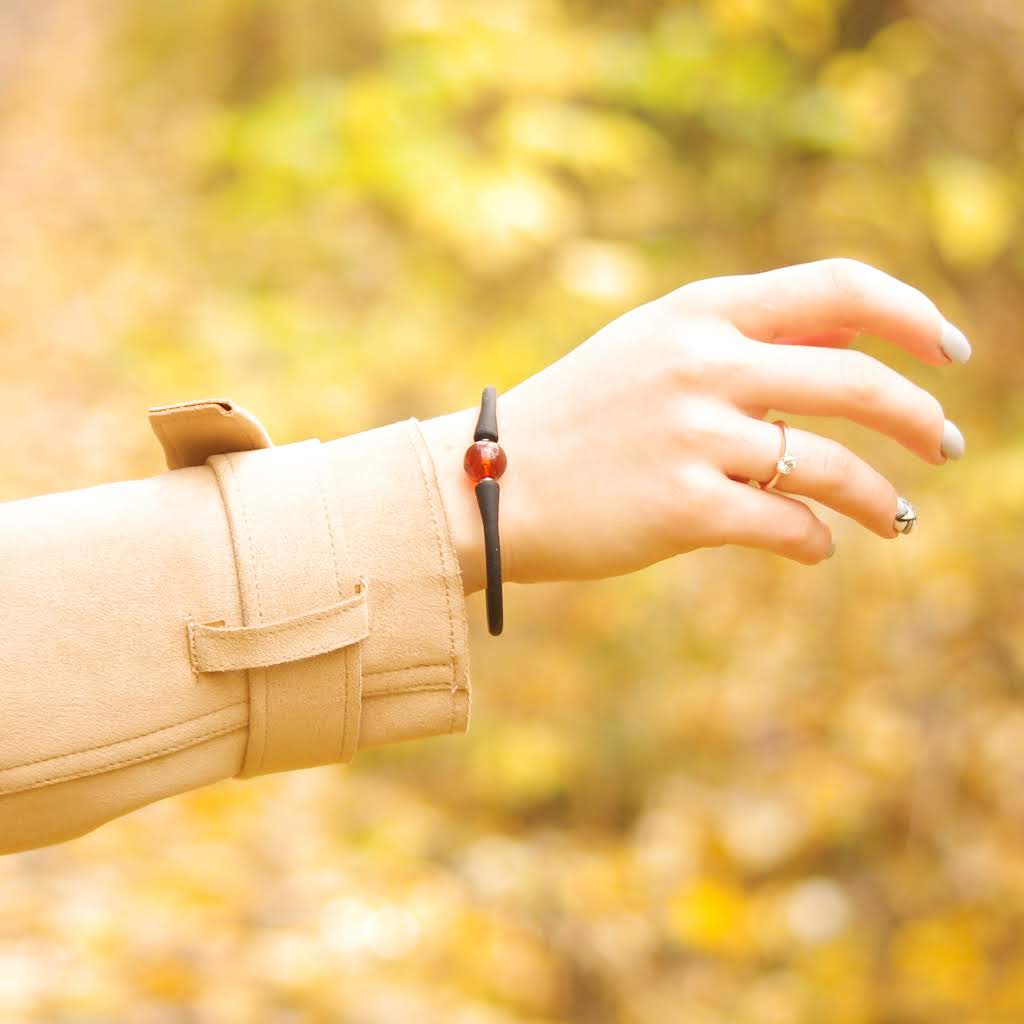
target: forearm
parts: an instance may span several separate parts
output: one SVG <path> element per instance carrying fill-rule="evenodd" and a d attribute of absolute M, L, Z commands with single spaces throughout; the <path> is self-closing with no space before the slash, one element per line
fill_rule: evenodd
<path fill-rule="evenodd" d="M 215 456 L 190 445 L 199 411 L 191 409 L 174 420 L 191 426 L 189 435 L 161 438 L 186 467 L 154 477 L 0 504 L 0 609 L 5 625 L 0 674 L 0 853 L 68 839 L 153 800 L 232 776 L 346 761 L 359 747 L 467 729 L 469 710 L 468 635 L 458 564 L 428 448 L 412 418 L 332 441 Z M 197 439 L 231 447 L 218 433 L 232 413 L 207 407 Z"/>

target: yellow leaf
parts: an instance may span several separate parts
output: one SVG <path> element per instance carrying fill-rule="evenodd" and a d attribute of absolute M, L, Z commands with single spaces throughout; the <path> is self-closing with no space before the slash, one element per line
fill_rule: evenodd
<path fill-rule="evenodd" d="M 952 156 L 934 160 L 928 170 L 931 227 L 936 243 L 947 261 L 956 267 L 975 268 L 987 266 L 1005 249 L 1012 235 L 1015 217 L 1015 207 L 1008 178 L 998 169 L 978 160 L 963 156 Z"/>
<path fill-rule="evenodd" d="M 669 928 L 680 941 L 708 952 L 727 953 L 739 953 L 750 946 L 750 931 L 747 902 L 743 890 L 723 880 L 705 877 L 696 880 L 681 890 L 672 900 L 669 910 Z"/>

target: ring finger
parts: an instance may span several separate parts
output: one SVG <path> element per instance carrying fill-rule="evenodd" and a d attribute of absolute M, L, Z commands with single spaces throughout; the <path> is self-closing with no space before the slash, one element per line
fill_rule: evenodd
<path fill-rule="evenodd" d="M 838 442 L 808 431 L 787 426 L 789 451 L 795 461 L 791 472 L 778 476 L 774 489 L 811 498 L 848 516 L 884 538 L 898 536 L 894 523 L 899 495 L 891 483 L 866 462 Z M 737 413 L 731 426 L 737 442 L 723 453 L 721 468 L 728 476 L 767 482 L 777 473 L 776 464 L 783 452 L 782 431 L 778 425 Z"/>

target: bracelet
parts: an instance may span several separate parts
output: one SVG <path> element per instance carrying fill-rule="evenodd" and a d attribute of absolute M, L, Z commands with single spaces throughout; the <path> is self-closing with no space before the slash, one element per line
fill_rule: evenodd
<path fill-rule="evenodd" d="M 507 464 L 506 454 L 498 442 L 496 407 L 496 388 L 488 385 L 482 392 L 481 408 L 474 434 L 474 443 L 467 449 L 464 459 L 464 469 L 475 482 L 475 491 L 483 525 L 486 566 L 486 600 L 488 627 L 492 635 L 501 634 L 503 626 L 502 578 L 500 544 L 498 528 L 499 487 L 498 479 L 505 471 Z"/>

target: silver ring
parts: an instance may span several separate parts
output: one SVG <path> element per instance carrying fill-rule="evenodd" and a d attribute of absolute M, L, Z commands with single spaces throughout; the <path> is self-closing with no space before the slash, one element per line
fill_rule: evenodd
<path fill-rule="evenodd" d="M 899 497 L 894 522 L 894 527 L 900 534 L 909 534 L 914 527 L 917 521 L 917 514 L 912 504 L 903 497 Z"/>
<path fill-rule="evenodd" d="M 774 425 L 780 427 L 782 435 L 782 450 L 775 467 L 776 471 L 770 480 L 765 483 L 758 482 L 758 486 L 764 490 L 769 490 L 775 487 L 779 479 L 783 476 L 787 476 L 794 471 L 797 465 L 796 457 L 790 452 L 788 431 L 786 423 L 782 420 L 775 420 Z"/>

